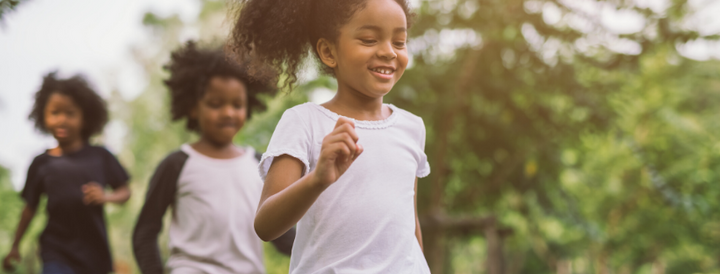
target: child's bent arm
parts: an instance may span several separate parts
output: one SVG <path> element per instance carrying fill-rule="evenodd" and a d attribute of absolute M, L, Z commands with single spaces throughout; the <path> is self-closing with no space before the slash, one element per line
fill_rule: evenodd
<path fill-rule="evenodd" d="M 348 118 L 340 117 L 336 123 L 334 130 L 323 139 L 321 150 L 315 169 L 302 177 L 303 164 L 300 160 L 285 154 L 275 158 L 269 168 L 254 224 L 256 232 L 262 240 L 267 241 L 275 239 L 287 231 L 299 221 L 323 191 L 338 179 L 363 152 L 363 148 L 357 143 L 359 139 L 354 127 L 354 122 Z"/>
<path fill-rule="evenodd" d="M 96 205 L 108 203 L 124 204 L 129 198 L 131 194 L 130 190 L 126 184 L 120 186 L 108 193 L 106 193 L 104 188 L 96 182 L 90 182 L 82 186 L 82 190 L 84 194 L 83 202 L 88 205 Z"/>
<path fill-rule="evenodd" d="M 292 250 L 293 245 L 296 234 L 295 228 L 292 228 L 286 232 L 282 235 L 276 239 L 270 242 L 275 246 L 276 250 L 285 255 L 291 256 Z"/>
<path fill-rule="evenodd" d="M 130 198 L 131 194 L 131 192 L 127 184 L 124 185 L 119 187 L 118 187 L 108 194 L 106 194 L 105 200 L 109 203 L 123 204 Z"/>
<path fill-rule="evenodd" d="M 283 155 L 275 158 L 268 172 L 254 224 L 256 232 L 263 241 L 270 241 L 279 237 L 294 226 L 302 217 L 314 202 L 324 189 L 321 185 L 314 182 L 315 177 L 313 172 L 302 177 L 301 174 L 304 167 L 301 161 L 288 155 Z"/>
<path fill-rule="evenodd" d="M 25 233 L 35 214 L 35 209 L 27 205 L 26 205 L 22 211 L 21 216 L 16 232 L 13 244 L 10 252 L 3 261 L 3 269 L 10 271 L 14 269 L 11 262 L 12 260 L 19 261 L 20 257 L 19 252 L 19 247 L 21 240 Z"/>

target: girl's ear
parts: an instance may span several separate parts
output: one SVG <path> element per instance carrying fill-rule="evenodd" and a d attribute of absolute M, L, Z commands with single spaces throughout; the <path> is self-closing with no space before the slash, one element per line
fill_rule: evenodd
<path fill-rule="evenodd" d="M 336 49 L 335 44 L 324 38 L 322 38 L 317 41 L 316 49 L 321 60 L 324 64 L 333 69 L 337 67 L 336 53 Z"/>

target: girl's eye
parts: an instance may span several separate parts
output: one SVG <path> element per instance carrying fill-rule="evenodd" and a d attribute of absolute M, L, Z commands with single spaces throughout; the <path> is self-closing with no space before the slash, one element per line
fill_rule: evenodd
<path fill-rule="evenodd" d="M 406 44 L 406 42 L 402 41 L 404 42 L 397 42 L 393 43 L 396 45 L 394 46 L 400 47 L 404 47 Z"/>
<path fill-rule="evenodd" d="M 360 39 L 361 42 L 365 44 L 372 44 L 376 42 L 375 40 L 367 39 Z"/>
<path fill-rule="evenodd" d="M 214 102 L 210 101 L 212 102 L 208 102 L 208 106 L 212 108 L 219 108 L 223 105 L 222 104 L 221 102 Z"/>

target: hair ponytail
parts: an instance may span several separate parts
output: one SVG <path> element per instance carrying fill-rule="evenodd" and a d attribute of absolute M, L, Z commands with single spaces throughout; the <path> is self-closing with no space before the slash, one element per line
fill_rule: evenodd
<path fill-rule="evenodd" d="M 319 39 L 324 38 L 335 42 L 339 34 L 339 28 L 347 22 L 357 10 L 363 8 L 366 0 L 242 0 L 230 11 L 236 15 L 233 28 L 229 36 L 227 48 L 237 58 L 241 59 L 246 56 L 253 56 L 251 66 L 266 65 L 273 69 L 276 75 L 286 72 L 287 76 L 282 86 L 292 87 L 297 81 L 297 75 L 306 57 L 311 50 L 317 56 L 315 45 Z M 403 9 L 409 21 L 411 16 L 406 0 L 395 0 Z M 325 73 L 332 74 L 332 70 L 323 64 L 321 69 Z M 252 67 L 249 72 L 254 73 Z"/>

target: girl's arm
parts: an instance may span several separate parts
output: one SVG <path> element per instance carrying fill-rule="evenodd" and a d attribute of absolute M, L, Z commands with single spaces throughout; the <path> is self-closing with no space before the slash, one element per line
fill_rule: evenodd
<path fill-rule="evenodd" d="M 90 204 L 95 205 L 99 204 L 108 203 L 124 204 L 131 196 L 131 192 L 127 184 L 118 187 L 109 193 L 105 193 L 104 188 L 95 182 L 91 182 L 82 186 L 82 190 L 84 194 L 84 199 L 85 204 Z"/>
<path fill-rule="evenodd" d="M 270 167 L 265 182 L 260 202 L 254 224 L 256 232 L 263 241 L 270 241 L 276 239 L 296 224 L 313 204 L 320 194 L 340 177 L 363 151 L 362 147 L 357 144 L 358 138 L 354 128 L 354 123 L 347 118 L 341 117 L 336 124 L 334 130 L 323 139 L 320 155 L 315 170 L 302 177 L 302 171 L 304 167 L 301 161 L 288 155 L 283 155 L 275 158 Z"/>
<path fill-rule="evenodd" d="M 105 194 L 105 202 L 120 204 L 124 204 L 130 197 L 131 196 L 131 192 L 127 184 L 124 185 L 119 187 L 115 189 L 111 192 Z"/>
<path fill-rule="evenodd" d="M 141 273 L 164 273 L 163 261 L 158 243 L 158 236 L 161 232 L 163 228 L 163 217 L 168 209 L 175 201 L 175 197 L 177 193 L 177 183 L 179 176 L 188 157 L 185 153 L 179 151 L 171 154 L 160 163 L 153 174 L 149 183 L 144 205 L 139 214 L 132 236 L 132 245 L 134 255 Z"/>
<path fill-rule="evenodd" d="M 276 239 L 270 242 L 275 246 L 276 250 L 283 254 L 287 256 L 291 256 L 292 250 L 293 245 L 296 234 L 295 228 L 292 228 Z"/>
<path fill-rule="evenodd" d="M 424 252 L 424 248 L 422 238 L 422 233 L 417 211 L 417 184 L 418 180 L 416 176 L 414 189 L 415 189 L 414 201 L 415 207 L 415 212 L 416 226 L 415 235 L 423 252 Z"/>
<path fill-rule="evenodd" d="M 26 205 L 22 211 L 21 216 L 16 232 L 13 244 L 11 250 L 8 254 L 3 261 L 3 267 L 6 271 L 10 271 L 14 270 L 13 261 L 18 262 L 20 261 L 19 244 L 33 218 L 36 210 Z"/>
<path fill-rule="evenodd" d="M 301 161 L 288 155 L 282 155 L 274 159 L 267 176 L 254 224 L 256 232 L 263 241 L 270 241 L 276 239 L 295 225 L 324 190 L 324 189 L 317 181 L 313 171 L 305 176 L 301 177 L 301 173 L 303 169 L 303 165 Z"/>

